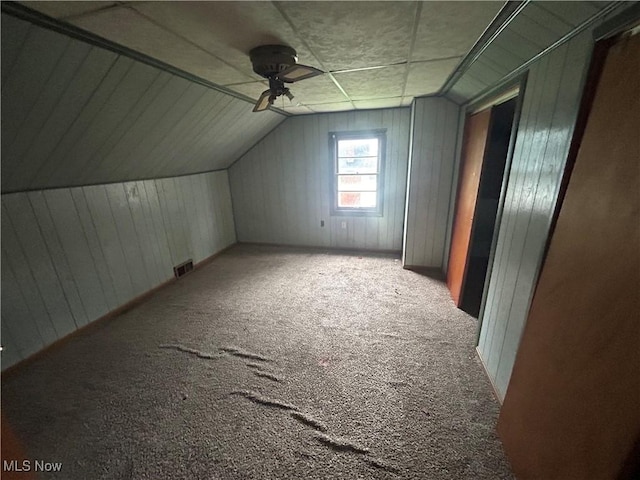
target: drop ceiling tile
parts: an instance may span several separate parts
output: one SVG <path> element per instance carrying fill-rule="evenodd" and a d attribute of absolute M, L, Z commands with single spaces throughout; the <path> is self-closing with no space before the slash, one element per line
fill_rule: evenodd
<path fill-rule="evenodd" d="M 376 98 L 382 98 L 397 97 L 401 96 L 406 72 L 406 65 L 343 73 L 335 73 L 334 77 L 347 93 L 352 100 L 362 100 Z"/>
<path fill-rule="evenodd" d="M 240 84 L 228 86 L 224 87 L 247 96 L 255 100 L 257 100 L 261 93 L 268 88 L 268 82 L 251 82 L 253 83 Z"/>
<path fill-rule="evenodd" d="M 353 105 L 349 102 L 337 102 L 335 103 L 330 103 L 320 104 L 309 106 L 313 111 L 317 113 L 333 112 L 353 110 Z"/>
<path fill-rule="evenodd" d="M 357 100 L 353 102 L 357 109 L 372 109 L 389 108 L 400 107 L 402 104 L 402 97 L 398 96 L 391 98 L 383 98 L 363 100 Z"/>
<path fill-rule="evenodd" d="M 27 7 L 40 12 L 51 17 L 59 19 L 63 19 L 110 7 L 116 5 L 116 2 L 102 1 L 21 1 L 20 3 Z"/>
<path fill-rule="evenodd" d="M 415 63 L 411 63 L 405 91 L 405 95 L 410 96 L 418 96 L 436 93 L 442 86 L 448 77 L 459 63 L 460 58 L 454 58 L 454 59 Z"/>
<path fill-rule="evenodd" d="M 291 106 L 287 106 L 285 105 L 283 109 L 284 110 L 289 113 L 296 114 L 310 114 L 314 113 L 309 107 L 303 106 L 297 106 L 295 105 Z"/>
<path fill-rule="evenodd" d="M 443 2 L 422 2 L 422 9 L 411 60 L 416 61 L 427 60 L 465 55 L 475 43 L 504 4 L 504 2 L 472 1 L 465 1 Z"/>
<path fill-rule="evenodd" d="M 342 102 L 348 100 L 333 82 L 328 75 L 320 76 L 308 79 L 288 85 L 291 92 L 294 96 L 293 104 L 301 103 L 305 105 L 312 105 L 324 103 Z"/>
<path fill-rule="evenodd" d="M 332 70 L 391 64 L 406 61 L 410 46 L 416 7 L 415 2 L 371 2 L 284 2 L 277 4 L 291 20 L 299 33 L 326 68 Z"/>
<path fill-rule="evenodd" d="M 128 7 L 121 7 L 100 11 L 71 20 L 72 24 L 115 42 L 220 85 L 250 81 L 251 77 L 236 70 L 208 53 L 155 24 Z"/>
<path fill-rule="evenodd" d="M 304 46 L 301 40 L 283 18 L 278 10 L 272 2 L 259 1 L 223 2 L 159 2 L 133 2 L 132 7 L 164 28 L 186 39 L 256 79 L 262 78 L 253 72 L 248 51 L 257 46 L 271 44 L 283 44 L 291 46 L 297 51 L 299 63 L 317 66 L 318 62 Z"/>

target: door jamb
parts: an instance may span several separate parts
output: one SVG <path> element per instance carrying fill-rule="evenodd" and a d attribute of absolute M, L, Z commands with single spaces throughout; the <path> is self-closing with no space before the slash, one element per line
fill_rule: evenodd
<path fill-rule="evenodd" d="M 528 70 L 522 74 L 509 82 L 498 87 L 488 94 L 469 103 L 466 107 L 467 112 L 472 111 L 484 102 L 487 103 L 487 98 L 496 97 L 500 98 L 506 92 L 513 89 L 517 86 L 518 90 L 517 99 L 507 153 L 500 195 L 497 210 L 487 269 L 485 277 L 482 296 L 476 329 L 475 344 L 473 345 L 478 346 L 484 315 L 489 285 L 492 272 L 496 249 L 504 207 L 508 183 L 510 175 L 513 155 L 520 119 L 528 74 Z"/>

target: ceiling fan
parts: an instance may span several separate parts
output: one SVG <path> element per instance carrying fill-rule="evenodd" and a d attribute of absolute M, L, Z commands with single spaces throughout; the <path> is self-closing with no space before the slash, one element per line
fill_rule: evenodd
<path fill-rule="evenodd" d="M 290 47 L 282 45 L 264 45 L 252 49 L 249 53 L 254 72 L 269 80 L 269 89 L 262 93 L 253 109 L 253 113 L 266 110 L 275 100 L 278 96 L 286 95 L 291 101 L 294 97 L 284 83 L 292 83 L 323 74 L 324 72 L 314 67 L 298 64 L 296 51 Z"/>

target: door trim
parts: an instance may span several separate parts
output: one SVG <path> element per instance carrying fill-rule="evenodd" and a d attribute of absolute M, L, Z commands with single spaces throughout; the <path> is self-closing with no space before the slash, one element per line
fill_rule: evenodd
<path fill-rule="evenodd" d="M 478 346 L 483 323 L 489 286 L 491 278 L 500 228 L 511 170 L 512 162 L 521 114 L 528 76 L 528 70 L 515 79 L 499 88 L 508 91 L 513 88 L 514 84 L 518 85 L 517 101 L 515 110 L 513 120 L 503 177 L 501 190 L 499 199 L 489 257 L 476 329 L 474 346 Z M 472 108 L 479 102 L 475 102 L 467 108 Z"/>

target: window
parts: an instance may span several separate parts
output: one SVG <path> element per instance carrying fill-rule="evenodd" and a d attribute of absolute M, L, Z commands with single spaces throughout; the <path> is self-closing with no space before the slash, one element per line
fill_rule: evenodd
<path fill-rule="evenodd" d="M 336 132 L 330 133 L 330 148 L 333 166 L 333 215 L 382 215 L 382 193 L 384 158 L 386 138 L 385 131 L 379 130 L 364 132 Z"/>

